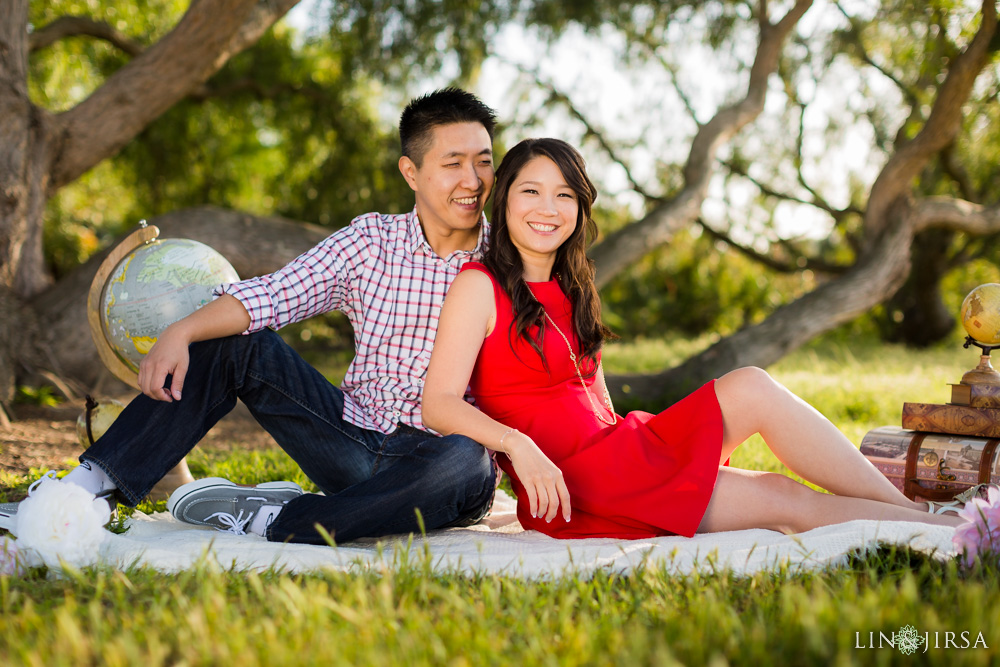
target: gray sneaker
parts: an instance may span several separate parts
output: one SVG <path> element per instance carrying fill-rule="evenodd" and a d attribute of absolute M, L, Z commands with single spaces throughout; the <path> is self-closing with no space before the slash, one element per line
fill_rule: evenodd
<path fill-rule="evenodd" d="M 209 526 L 239 535 L 245 535 L 252 520 L 263 506 L 281 506 L 305 493 L 299 485 L 286 481 L 262 483 L 255 486 L 240 485 L 223 478 L 213 477 L 194 481 L 177 488 L 167 501 L 167 509 L 177 520 L 191 524 Z"/>
<path fill-rule="evenodd" d="M 16 516 L 19 504 L 20 503 L 2 503 L 0 506 L 0 529 L 10 531 L 14 529 L 16 522 Z"/>

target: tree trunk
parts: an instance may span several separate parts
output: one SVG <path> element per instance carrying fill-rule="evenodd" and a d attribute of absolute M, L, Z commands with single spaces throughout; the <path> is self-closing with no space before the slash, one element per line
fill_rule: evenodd
<path fill-rule="evenodd" d="M 648 376 L 622 376 L 608 378 L 609 389 L 619 397 L 631 395 L 651 406 L 664 407 L 709 380 L 744 365 L 768 366 L 814 337 L 849 320 L 892 296 L 905 280 L 910 268 L 913 235 L 934 225 L 958 228 L 963 219 L 947 217 L 965 208 L 968 225 L 984 229 L 994 222 L 980 207 L 948 204 L 939 198 L 912 201 L 912 180 L 933 156 L 955 141 L 962 122 L 962 108 L 987 60 L 998 23 L 994 0 L 984 0 L 981 26 L 965 51 L 954 58 L 925 124 L 918 134 L 894 153 L 872 186 L 864 219 L 865 244 L 855 265 L 847 272 L 793 302 L 779 308 L 763 322 L 734 333 L 674 369 Z"/>
<path fill-rule="evenodd" d="M 0 304 L 5 322 L 0 328 L 0 408 L 13 398 L 19 360 L 31 362 L 30 347 L 25 345 L 32 330 L 25 311 L 20 305 L 20 299 L 30 296 L 45 288 L 50 282 L 44 269 L 42 246 L 42 219 L 48 183 L 51 116 L 31 105 L 27 90 L 27 0 L 0 3 Z"/>
<path fill-rule="evenodd" d="M 684 186 L 675 197 L 657 205 L 644 217 L 607 236 L 591 253 L 597 267 L 596 281 L 599 289 L 616 275 L 646 255 L 653 248 L 666 244 L 679 229 L 694 222 L 700 214 L 712 178 L 719 149 L 741 129 L 758 117 L 764 108 L 769 78 L 777 69 L 784 43 L 800 19 L 812 4 L 812 0 L 798 0 L 776 24 L 769 21 L 767 2 L 760 2 L 758 20 L 760 31 L 758 45 L 745 95 L 741 100 L 720 109 L 708 122 L 701 126 L 693 139 L 684 170 Z"/>
<path fill-rule="evenodd" d="M 65 302 L 75 294 L 71 288 L 42 300 L 36 297 L 52 283 L 44 265 L 42 239 L 44 207 L 50 195 L 117 151 L 166 110 L 223 66 L 231 56 L 256 42 L 266 30 L 298 0 L 194 0 L 177 26 L 153 46 L 115 73 L 78 105 L 56 116 L 34 105 L 28 97 L 28 0 L 0 1 L 0 301 L 6 322 L 0 328 L 0 410 L 11 401 L 20 366 L 48 368 L 60 374 L 77 365 L 62 368 L 60 350 L 79 347 L 82 330 L 68 331 L 45 319 L 44 336 L 36 335 L 33 317 L 40 302 Z M 23 301 L 22 308 L 13 307 L 16 300 Z"/>
<path fill-rule="evenodd" d="M 609 390 L 617 397 L 636 400 L 647 406 L 662 409 L 712 379 L 743 366 L 768 366 L 815 337 L 849 321 L 889 298 L 904 281 L 909 269 L 912 229 L 908 202 L 900 198 L 890 212 L 894 219 L 872 249 L 847 272 L 793 302 L 779 308 L 762 322 L 739 331 L 725 338 L 676 367 L 654 375 L 624 375 L 608 377 Z"/>
<path fill-rule="evenodd" d="M 948 250 L 955 233 L 947 230 L 934 229 L 915 235 L 912 246 L 912 266 L 908 277 L 901 289 L 887 302 L 884 326 L 887 340 L 917 347 L 926 347 L 944 339 L 953 331 L 956 319 L 944 304 L 940 283 L 944 276 L 950 269 Z M 896 312 L 901 315 L 897 322 Z"/>
<path fill-rule="evenodd" d="M 223 209 L 205 207 L 172 212 L 148 221 L 160 229 L 160 238 L 189 238 L 209 245 L 226 257 L 241 277 L 251 277 L 276 270 L 327 236 L 332 230 L 280 218 L 262 218 Z M 39 348 L 44 354 L 41 366 L 63 377 L 72 378 L 91 388 L 103 374 L 103 366 L 96 356 L 89 331 L 86 312 L 87 296 L 92 280 L 105 256 L 110 252 L 109 248 L 92 258 L 32 301 L 31 312 L 40 321 L 45 323 L 44 331 L 39 339 Z"/>

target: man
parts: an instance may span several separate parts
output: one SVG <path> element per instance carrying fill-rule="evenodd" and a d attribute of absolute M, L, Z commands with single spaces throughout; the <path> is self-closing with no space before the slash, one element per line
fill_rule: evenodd
<path fill-rule="evenodd" d="M 495 180 L 491 148 L 496 114 L 473 95 L 452 87 L 413 100 L 400 116 L 401 172 L 415 194 L 415 207 L 409 214 L 364 214 L 276 273 L 216 288 L 217 299 L 166 329 L 140 365 L 139 384 L 142 391 L 98 442 L 80 456 L 81 465 L 62 480 L 134 507 L 240 398 L 262 425 L 326 495 L 306 494 L 292 482 L 274 482 L 247 488 L 217 477 L 181 486 L 168 500 L 168 509 L 181 521 L 265 536 L 269 540 L 325 544 L 324 531 L 339 541 L 419 530 L 421 518 L 426 529 L 475 523 L 489 510 L 495 487 L 495 469 L 484 447 L 463 436 L 438 437 L 423 429 L 420 408 L 421 388 L 447 287 L 466 261 L 480 258 L 488 235 L 483 211 Z M 356 355 L 339 390 L 289 348 L 272 329 L 335 309 L 345 312 L 354 327 Z"/>

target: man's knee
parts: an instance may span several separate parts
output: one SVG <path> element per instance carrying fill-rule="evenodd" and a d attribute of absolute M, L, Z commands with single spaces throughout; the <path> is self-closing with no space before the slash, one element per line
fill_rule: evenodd
<path fill-rule="evenodd" d="M 440 459 L 462 476 L 470 480 L 493 478 L 494 472 L 492 459 L 488 450 L 476 441 L 468 437 L 460 435 L 452 435 L 439 438 L 435 445 L 439 449 L 441 454 Z"/>
<path fill-rule="evenodd" d="M 490 452 L 476 441 L 464 436 L 448 436 L 440 438 L 436 444 L 441 445 L 436 477 L 440 486 L 437 490 L 445 496 L 449 496 L 457 513 L 456 517 L 448 522 L 447 526 L 468 526 L 478 522 L 488 513 L 492 505 L 496 484 L 496 472 Z"/>

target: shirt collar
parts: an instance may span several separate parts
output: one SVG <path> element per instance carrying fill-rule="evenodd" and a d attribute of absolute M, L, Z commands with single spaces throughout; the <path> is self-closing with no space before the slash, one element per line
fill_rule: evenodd
<path fill-rule="evenodd" d="M 437 257 L 436 253 L 426 240 L 417 213 L 415 206 L 407 216 L 407 240 L 406 244 L 412 253 L 417 253 L 422 249 L 427 256 Z M 480 228 L 476 246 L 472 251 L 457 250 L 449 255 L 482 257 L 485 252 L 489 235 L 489 225 L 484 212 L 480 220 Z M 442 258 L 447 260 L 450 258 Z"/>

